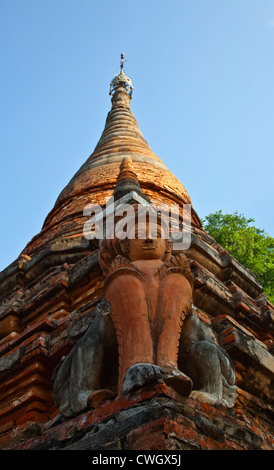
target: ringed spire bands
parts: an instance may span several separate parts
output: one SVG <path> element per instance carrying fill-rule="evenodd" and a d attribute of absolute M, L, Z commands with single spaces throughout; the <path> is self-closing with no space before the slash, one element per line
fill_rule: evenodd
<path fill-rule="evenodd" d="M 54 206 L 45 219 L 42 229 L 28 244 L 22 252 L 31 257 L 38 253 L 42 246 L 46 246 L 59 238 L 64 239 L 68 237 L 82 236 L 84 223 L 83 210 L 87 204 L 95 204 L 104 205 L 107 198 L 111 197 L 116 186 L 121 164 L 125 158 L 130 158 L 143 194 L 150 199 L 152 203 L 167 204 L 179 204 L 181 208 L 183 204 L 192 204 L 189 194 L 183 185 L 168 168 L 164 162 L 153 152 L 143 135 L 136 119 L 130 108 L 131 97 L 133 88 L 131 80 L 124 74 L 124 53 L 121 57 L 120 73 L 114 77 L 111 83 L 111 109 L 108 113 L 102 134 L 93 151 L 58 196 Z M 192 212 L 196 224 L 200 227 L 201 223 L 193 208 Z"/>

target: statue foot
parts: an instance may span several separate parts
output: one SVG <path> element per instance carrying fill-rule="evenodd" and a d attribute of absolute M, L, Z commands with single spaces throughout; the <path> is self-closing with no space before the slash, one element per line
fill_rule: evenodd
<path fill-rule="evenodd" d="M 104 402 L 110 399 L 113 399 L 116 395 L 117 394 L 108 389 L 101 389 L 93 392 L 89 395 L 87 402 L 89 408 L 93 408 L 94 409 L 101 405 Z"/>
<path fill-rule="evenodd" d="M 219 396 L 210 393 L 199 390 L 195 390 L 191 392 L 190 397 L 202 403 L 215 404 L 220 404 L 220 398 L 217 397 Z"/>
<path fill-rule="evenodd" d="M 193 383 L 191 379 L 186 375 L 182 372 L 177 369 L 178 368 L 174 368 L 170 370 L 169 369 L 164 379 L 164 380 L 168 386 L 172 388 L 178 393 L 183 396 L 189 396 L 191 392 L 193 385 Z"/>
<path fill-rule="evenodd" d="M 238 395 L 237 392 L 237 386 L 235 385 L 229 385 L 225 379 L 223 377 L 223 382 L 222 380 L 223 385 L 223 389 L 222 404 L 223 404 L 229 408 L 232 408 L 235 404 Z"/>
<path fill-rule="evenodd" d="M 234 406 L 237 396 L 236 389 L 238 388 L 235 386 L 231 386 L 229 391 L 230 393 L 229 395 L 227 391 L 227 393 L 222 395 L 215 393 L 211 393 L 201 390 L 196 390 L 192 391 L 190 397 L 200 402 L 215 405 L 222 405 L 228 407 L 226 408 L 231 408 Z"/>
<path fill-rule="evenodd" d="M 122 386 L 121 393 L 124 395 L 132 391 L 154 382 L 162 378 L 163 378 L 164 372 L 159 366 L 153 364 L 147 363 L 140 363 L 134 365 L 127 370 L 124 381 Z"/>

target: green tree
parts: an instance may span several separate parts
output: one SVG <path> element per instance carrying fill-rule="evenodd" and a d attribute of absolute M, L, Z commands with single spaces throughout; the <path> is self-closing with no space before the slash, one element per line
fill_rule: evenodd
<path fill-rule="evenodd" d="M 265 231 L 249 224 L 254 222 L 253 218 L 248 219 L 236 211 L 232 214 L 223 214 L 221 210 L 204 217 L 203 224 L 205 230 L 225 249 L 243 265 L 253 271 L 257 278 L 264 288 L 264 292 L 272 303 L 274 303 L 274 238 L 270 237 Z"/>

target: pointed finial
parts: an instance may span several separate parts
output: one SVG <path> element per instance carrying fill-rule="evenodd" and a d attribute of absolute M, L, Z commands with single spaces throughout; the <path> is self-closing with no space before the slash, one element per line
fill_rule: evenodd
<path fill-rule="evenodd" d="M 112 96 L 118 86 L 123 86 L 126 90 L 130 98 L 132 97 L 133 88 L 131 79 L 125 75 L 123 68 L 126 61 L 124 58 L 124 53 L 121 54 L 120 73 L 114 77 L 110 84 L 110 90 L 109 94 Z"/>
<path fill-rule="evenodd" d="M 142 192 L 138 178 L 134 171 L 133 164 L 131 157 L 127 156 L 123 158 L 123 159 L 120 165 L 120 171 L 118 175 L 117 180 L 116 186 L 114 190 L 113 195 L 116 200 L 128 193 L 135 191 L 145 199 L 150 202 L 149 198 L 145 195 Z"/>
<path fill-rule="evenodd" d="M 120 64 L 121 70 L 123 70 L 124 58 L 124 53 L 122 53 L 121 56 L 121 66 Z"/>
<path fill-rule="evenodd" d="M 124 157 L 120 165 L 120 172 L 118 176 L 118 178 L 118 180 L 120 175 L 121 177 L 121 174 L 127 172 L 132 172 L 133 174 L 133 163 L 131 157 L 127 156 L 125 157 Z M 137 179 L 137 178 L 134 172 L 135 179 Z"/>
<path fill-rule="evenodd" d="M 138 179 L 133 169 L 133 163 L 131 157 L 127 156 L 125 157 L 124 157 L 120 165 L 120 170 L 119 174 L 117 178 L 117 185 L 123 181 L 134 181 L 139 184 Z"/>
<path fill-rule="evenodd" d="M 123 70 L 124 62 L 126 62 L 128 61 L 124 59 L 124 53 L 121 53 L 121 58 L 120 69 L 120 73 L 124 71 Z"/>

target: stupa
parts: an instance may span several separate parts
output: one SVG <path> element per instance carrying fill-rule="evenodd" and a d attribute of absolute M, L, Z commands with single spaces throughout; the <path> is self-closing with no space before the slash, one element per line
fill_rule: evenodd
<path fill-rule="evenodd" d="M 124 70 L 124 57 L 122 53 L 120 71 L 111 82 L 110 93 L 112 106 L 100 139 L 91 155 L 60 194 L 53 208 L 47 216 L 41 231 L 29 243 L 17 259 L 0 274 L 0 448 L 12 450 L 49 450 L 53 449 L 80 450 L 267 450 L 273 449 L 273 382 L 274 370 L 273 347 L 273 307 L 253 273 L 242 265 L 225 250 L 204 230 L 186 189 L 148 145 L 130 108 L 133 90 L 132 82 Z M 91 327 L 96 333 L 95 322 L 102 304 L 106 274 L 102 254 L 102 240 L 84 235 L 84 228 L 90 216 L 83 210 L 91 205 L 99 205 L 105 210 L 110 197 L 117 206 L 122 200 L 132 205 L 177 205 L 181 217 L 185 204 L 191 207 L 191 245 L 182 252 L 186 257 L 193 291 L 191 332 L 184 332 L 178 340 L 178 370 L 190 375 L 193 381 L 193 391 L 184 392 L 159 373 L 155 379 L 117 394 L 113 385 L 112 393 L 102 386 L 98 393 L 91 394 L 81 408 L 63 412 L 55 397 L 56 377 L 69 356 L 79 344 L 84 344 Z M 204 385 L 187 370 L 189 350 L 198 342 L 207 341 L 230 363 L 235 373 L 234 394 L 231 403 L 221 399 L 211 400 L 200 391 Z M 117 378 L 117 351 L 114 344 L 110 358 L 104 365 L 104 377 L 112 377 L 113 384 Z M 203 369 L 206 382 L 213 374 L 209 360 L 207 370 Z M 178 249 L 171 253 L 172 261 L 181 256 Z M 194 322 L 200 333 L 192 339 Z M 178 263 L 176 272 L 182 270 Z M 61 395 L 73 394 L 71 390 Z"/>

